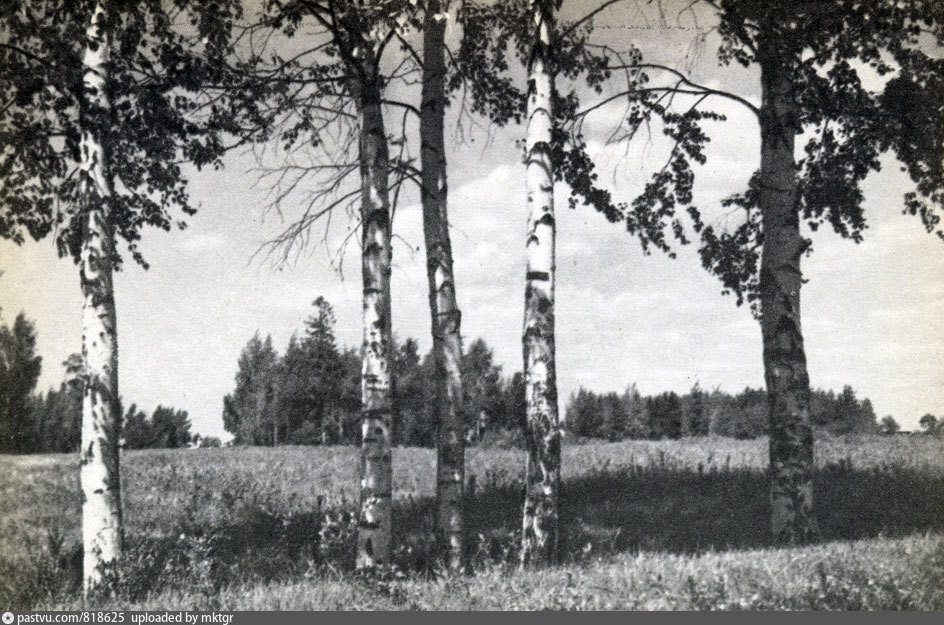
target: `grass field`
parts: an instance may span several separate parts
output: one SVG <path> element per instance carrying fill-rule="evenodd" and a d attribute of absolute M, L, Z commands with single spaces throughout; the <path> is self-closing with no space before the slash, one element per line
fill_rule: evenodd
<path fill-rule="evenodd" d="M 697 439 L 653 442 L 591 443 L 564 448 L 564 565 L 528 573 L 516 570 L 516 536 L 521 513 L 523 453 L 516 450 L 470 448 L 466 468 L 477 484 L 468 504 L 469 542 L 474 576 L 447 576 L 427 567 L 433 521 L 435 452 L 424 449 L 395 449 L 394 461 L 396 564 L 386 575 L 363 577 L 352 572 L 357 449 L 349 447 L 235 448 L 128 452 L 122 458 L 126 554 L 118 599 L 101 599 L 95 606 L 137 609 L 497 609 L 526 608 L 723 609 L 944 609 L 944 441 L 929 436 L 825 438 L 817 442 L 817 511 L 823 542 L 802 548 L 773 548 L 767 538 L 766 440 Z M 80 608 L 79 466 L 75 455 L 0 456 L 0 609 Z"/>

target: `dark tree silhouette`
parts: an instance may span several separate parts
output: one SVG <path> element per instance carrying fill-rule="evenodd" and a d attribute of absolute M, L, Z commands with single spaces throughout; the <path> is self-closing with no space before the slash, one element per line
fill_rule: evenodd
<path fill-rule="evenodd" d="M 41 370 L 42 357 L 35 355 L 36 341 L 35 325 L 21 312 L 16 317 L 12 326 L 0 325 L 0 452 L 29 453 L 34 445 L 32 437 L 30 396 L 36 386 Z"/>

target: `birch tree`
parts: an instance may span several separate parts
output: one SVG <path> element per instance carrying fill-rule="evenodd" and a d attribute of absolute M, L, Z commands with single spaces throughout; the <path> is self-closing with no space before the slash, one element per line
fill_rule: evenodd
<path fill-rule="evenodd" d="M 298 173 L 270 172 L 278 187 L 277 203 L 293 193 L 302 177 L 314 182 L 318 191 L 307 196 L 305 213 L 272 242 L 286 253 L 294 246 L 306 244 L 314 223 L 350 206 L 357 198 L 363 203 L 357 220 L 362 233 L 365 292 L 363 470 L 361 477 L 363 519 L 358 561 L 361 568 L 389 561 L 389 542 L 390 442 L 392 389 L 389 284 L 392 206 L 390 194 L 398 195 L 405 179 L 420 182 L 436 380 L 433 412 L 437 422 L 437 460 L 438 530 L 450 569 L 462 568 L 464 552 L 464 444 L 461 405 L 462 400 L 460 312 L 457 305 L 447 206 L 447 182 L 444 120 L 447 95 L 452 90 L 445 61 L 449 2 L 425 2 L 422 21 L 412 3 L 390 2 L 362 6 L 338 2 L 279 3 L 276 24 L 293 35 L 306 15 L 319 27 L 306 51 L 314 60 L 307 65 L 286 62 L 279 70 L 289 86 L 274 99 L 272 120 L 295 160 L 299 134 L 309 137 L 331 135 L 324 150 L 318 137 L 316 154 L 306 165 L 289 165 Z M 413 167 L 407 150 L 414 127 L 407 120 L 419 121 L 420 171 Z M 421 71 L 420 107 L 410 104 L 404 96 L 411 91 L 403 79 Z M 372 179 L 372 187 L 362 184 L 359 191 L 348 191 L 344 180 L 358 171 Z M 393 109 L 403 114 L 393 132 L 386 130 L 384 113 Z M 408 39 L 415 32 L 423 32 L 422 58 Z M 347 160 L 347 150 L 356 142 L 358 166 Z M 395 136 L 399 153 L 390 157 L 388 135 Z M 379 320 L 385 321 L 382 332 L 377 332 Z M 390 69 L 382 71 L 385 55 Z M 396 46 L 399 57 L 388 51 Z"/>
<path fill-rule="evenodd" d="M 118 346 L 113 281 L 114 237 L 110 220 L 109 207 L 113 194 L 113 178 L 104 144 L 103 123 L 107 120 L 111 105 L 106 88 L 112 44 L 103 4 L 96 4 L 87 33 L 83 61 L 83 88 L 86 98 L 80 101 L 80 194 L 83 217 L 79 271 L 83 302 L 82 325 L 82 353 L 86 369 L 80 454 L 80 483 L 82 494 L 83 575 L 87 590 L 102 583 L 106 576 L 113 576 L 122 550 L 122 515 L 119 466 L 120 408 L 118 389 Z"/>
<path fill-rule="evenodd" d="M 446 151 L 444 132 L 445 108 L 450 96 L 460 102 L 459 124 L 474 113 L 486 113 L 494 124 L 502 126 L 518 114 L 516 104 L 524 99 L 497 73 L 502 64 L 492 70 L 483 61 L 484 46 L 477 36 L 491 25 L 471 2 L 460 2 L 453 14 L 449 0 L 427 0 L 424 13 L 421 104 L 419 109 L 421 153 L 421 191 L 435 375 L 433 413 L 436 417 L 437 435 L 437 509 L 438 529 L 449 569 L 458 570 L 464 566 L 464 473 L 465 420 L 462 408 L 466 392 L 463 384 L 461 315 L 457 302 L 447 203 L 448 193 Z M 463 29 L 459 46 L 448 54 L 453 62 L 450 69 L 446 63 L 446 27 L 451 15 Z M 465 96 L 471 93 L 471 111 L 465 109 Z M 407 52 L 413 49 L 404 41 Z"/>
<path fill-rule="evenodd" d="M 628 135 L 658 115 L 674 146 L 663 168 L 657 171 L 624 217 L 631 232 L 643 223 L 649 241 L 668 251 L 671 235 L 687 244 L 687 232 L 676 210 L 683 207 L 701 241 L 699 252 L 704 266 L 721 278 L 726 290 L 752 305 L 761 322 L 770 432 L 771 531 L 776 541 L 787 543 L 807 542 L 818 537 L 813 501 L 813 435 L 810 420 L 810 386 L 800 315 L 801 257 L 811 251 L 811 242 L 801 233 L 801 222 L 813 230 L 826 223 L 842 236 L 861 242 L 866 225 L 860 184 L 870 172 L 879 170 L 882 153 L 894 153 L 915 185 L 904 197 L 904 212 L 918 216 L 928 231 L 941 235 L 939 210 L 944 203 L 944 161 L 942 150 L 944 63 L 939 56 L 944 36 L 944 11 L 940 4 L 921 0 L 848 2 L 726 0 L 690 3 L 686 10 L 701 7 L 716 14 L 720 62 L 757 69 L 761 104 L 755 106 L 745 94 L 703 85 L 674 68 L 633 59 L 622 67 L 646 77 L 646 88 L 626 93 L 632 101 Z M 743 210 L 744 223 L 730 232 L 707 224 L 693 203 L 694 165 L 705 162 L 705 121 L 719 121 L 724 117 L 701 109 L 702 102 L 722 98 L 748 109 L 757 119 L 761 143 L 759 168 L 746 191 L 723 200 L 723 205 Z M 797 136 L 803 135 L 802 156 L 797 160 Z"/>
<path fill-rule="evenodd" d="M 342 54 L 352 70 L 349 88 L 356 104 L 359 126 L 359 162 L 361 182 L 361 269 L 363 292 L 363 340 L 361 451 L 361 490 L 356 563 L 359 569 L 390 563 L 392 549 L 392 449 L 392 397 L 393 393 L 392 356 L 393 343 L 390 280 L 392 258 L 391 241 L 391 219 L 388 188 L 389 156 L 381 102 L 381 80 L 377 57 L 380 50 L 376 43 L 349 31 L 352 40 L 341 39 Z"/>
<path fill-rule="evenodd" d="M 403 19 L 413 5 L 397 0 L 374 3 L 354 3 L 338 0 L 302 1 L 272 2 L 267 6 L 268 24 L 292 39 L 304 24 L 313 28 L 304 42 L 294 43 L 302 50 L 287 61 L 276 55 L 265 79 L 274 86 L 269 123 L 289 152 L 315 145 L 317 153 L 309 165 L 283 164 L 273 170 L 278 204 L 291 194 L 301 180 L 327 172 L 327 177 L 308 198 L 304 214 L 271 243 L 286 255 L 295 246 L 304 244 L 312 226 L 321 218 L 329 219 L 333 211 L 359 204 L 357 222 L 360 231 L 363 316 L 360 503 L 356 561 L 357 568 L 369 568 L 389 564 L 392 550 L 391 537 L 393 350 L 390 291 L 392 219 L 390 192 L 391 160 L 384 116 L 384 90 L 391 77 L 381 70 L 388 44 L 402 35 Z M 353 191 L 344 184 L 354 174 L 360 179 Z M 346 160 L 351 152 L 356 152 L 355 161 Z"/>
<path fill-rule="evenodd" d="M 525 246 L 527 260 L 523 330 L 523 384 L 525 392 L 526 416 L 523 426 L 528 450 L 521 553 L 522 566 L 555 563 L 558 557 L 560 502 L 561 436 L 556 380 L 554 326 L 555 248 L 554 182 L 563 181 L 569 188 L 568 205 L 587 204 L 597 207 L 609 221 L 623 220 L 623 208 L 614 202 L 609 191 L 601 187 L 579 129 L 571 126 L 585 90 L 598 91 L 612 76 L 609 56 L 598 53 L 590 43 L 594 18 L 620 0 L 603 1 L 588 7 L 575 19 L 555 24 L 555 12 L 561 8 L 561 0 L 520 0 L 506 3 L 465 3 L 461 15 L 465 33 L 456 78 L 468 84 L 472 112 L 483 114 L 499 126 L 525 119 L 525 175 L 528 215 Z M 517 54 L 527 78 L 524 90 L 517 87 L 517 68 L 511 62 L 509 47 Z M 635 75 L 626 73 L 625 89 L 634 89 Z"/>
<path fill-rule="evenodd" d="M 439 383 L 435 411 L 439 428 L 437 486 L 439 503 L 438 524 L 451 568 L 461 567 L 463 536 L 462 485 L 464 472 L 460 375 L 461 333 L 448 229 L 446 169 L 443 124 L 446 96 L 459 91 L 460 114 L 484 114 L 499 127 L 524 116 L 526 97 L 508 74 L 508 44 L 513 38 L 521 55 L 531 36 L 526 2 L 503 4 L 462 2 L 455 15 L 464 32 L 457 50 L 449 55 L 454 64 L 445 66 L 445 31 L 449 2 L 426 2 L 422 21 L 410 3 L 386 2 L 374 5 L 300 1 L 270 3 L 271 25 L 290 37 L 309 26 L 305 43 L 287 44 L 272 59 L 271 69 L 258 75 L 275 88 L 269 109 L 269 123 L 284 144 L 285 158 L 265 175 L 273 184 L 276 207 L 291 196 L 304 198 L 303 214 L 271 242 L 271 250 L 281 249 L 280 262 L 308 243 L 315 223 L 347 208 L 364 196 L 364 185 L 355 191 L 346 186 L 348 177 L 364 171 L 365 137 L 365 119 L 381 130 L 385 112 L 403 112 L 398 131 L 390 132 L 399 151 L 394 157 L 389 152 L 390 142 L 384 141 L 383 161 L 391 183 L 385 191 L 396 197 L 404 180 L 419 179 L 423 206 L 432 330 Z M 576 159 L 564 148 L 552 154 L 550 138 L 543 149 L 548 159 L 558 158 L 566 163 L 560 175 L 581 187 L 574 194 L 600 192 L 592 183 L 592 165 L 583 153 Z M 580 63 L 587 51 L 579 44 L 586 32 L 581 23 L 569 24 L 565 36 L 569 75 L 573 77 L 593 63 Z M 418 172 L 410 163 L 407 119 L 412 115 L 419 119 L 422 169 Z M 419 109 L 401 97 L 410 91 L 405 79 L 418 69 L 422 72 L 421 103 Z M 423 57 L 412 47 L 408 34 L 423 30 Z M 564 102 L 559 115 L 573 113 L 575 100 L 566 100 L 549 91 L 548 96 Z M 373 109 L 361 96 L 370 94 L 381 105 Z M 347 159 L 353 145 L 358 147 L 358 163 Z M 373 53 L 350 54 L 373 42 Z M 363 209 L 356 220 L 363 231 L 367 224 Z M 402 54 L 393 57 L 389 43 L 396 42 Z M 303 181 L 316 191 L 306 194 L 301 190 Z M 605 74 L 594 64 L 596 82 Z M 370 558 L 358 556 L 359 562 L 370 566 Z M 389 70 L 381 73 L 385 52 Z M 560 133 L 552 141 L 566 142 Z M 379 88 L 370 84 L 376 74 Z M 374 470 L 374 465 L 364 462 L 365 469 Z M 372 454 L 383 457 L 379 447 Z"/>
<path fill-rule="evenodd" d="M 22 244 L 27 233 L 37 240 L 54 231 L 59 254 L 71 256 L 78 266 L 83 297 L 83 405 L 80 482 L 82 490 L 83 584 L 86 595 L 110 589 L 116 577 L 122 549 L 122 515 L 118 448 L 120 432 L 117 334 L 112 275 L 120 260 L 115 239 L 124 238 L 134 259 L 147 266 L 136 245 L 143 225 L 170 229 L 173 208 L 192 214 L 179 161 L 219 165 L 226 115 L 216 107 L 202 108 L 202 81 L 223 82 L 211 58 L 228 44 L 232 17 L 239 9 L 228 2 L 197 8 L 154 0 L 135 6 L 110 1 L 49 3 L 26 1 L 6 2 L 0 12 L 0 76 L 7 99 L 0 113 L 0 141 L 7 147 L 0 157 L 0 235 Z M 187 18 L 187 35 L 174 19 Z"/>
<path fill-rule="evenodd" d="M 457 304 L 447 205 L 447 179 L 444 125 L 446 97 L 445 35 L 450 1 L 427 0 L 423 28 L 423 67 L 420 129 L 421 151 L 421 193 L 435 372 L 434 413 L 437 417 L 437 489 L 438 527 L 447 552 L 447 563 L 452 570 L 460 569 L 464 564 L 464 454 L 463 389 L 460 365 L 462 360 L 461 314 Z"/>
<path fill-rule="evenodd" d="M 561 427 L 559 418 L 555 358 L 554 316 L 555 258 L 554 177 L 551 155 L 554 79 L 550 62 L 554 7 L 551 0 L 531 0 L 530 6 L 535 34 L 528 65 L 526 152 L 526 182 L 528 213 L 526 243 L 527 267 L 526 271 L 523 344 L 527 431 L 526 491 L 523 511 L 522 564 L 556 561 L 558 550 Z"/>

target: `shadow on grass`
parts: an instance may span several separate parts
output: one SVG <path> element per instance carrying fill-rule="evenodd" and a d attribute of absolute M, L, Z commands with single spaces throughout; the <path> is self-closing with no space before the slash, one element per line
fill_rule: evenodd
<path fill-rule="evenodd" d="M 564 562 L 576 563 L 619 552 L 658 551 L 683 554 L 709 550 L 745 549 L 770 546 L 767 475 L 760 470 L 721 468 L 701 472 L 671 467 L 638 467 L 599 472 L 564 481 L 562 493 L 562 549 Z M 226 524 L 209 526 L 186 522 L 161 537 L 126 536 L 120 596 L 133 601 L 156 591 L 179 589 L 203 609 L 215 609 L 220 588 L 250 580 L 269 581 L 296 579 L 327 571 L 346 575 L 353 569 L 356 531 L 355 509 L 278 512 L 247 497 L 228 515 Z M 816 512 L 824 541 L 854 539 L 941 528 L 944 520 L 944 478 L 896 466 L 859 470 L 844 463 L 823 468 L 816 473 Z M 37 545 L 16 558 L 0 557 L 0 565 L 18 574 L 8 579 L 0 574 L 0 603 L 16 610 L 71 601 L 79 592 L 81 553 L 79 544 L 55 536 L 47 546 Z M 516 565 L 523 490 L 520 482 L 487 483 L 469 498 L 467 509 L 468 547 L 473 568 L 496 564 Z M 435 503 L 434 498 L 404 499 L 394 502 L 395 564 L 402 570 L 427 573 L 436 565 L 434 535 Z"/>
<path fill-rule="evenodd" d="M 564 562 L 578 562 L 618 552 L 655 551 L 684 554 L 710 550 L 737 550 L 772 546 L 769 529 L 768 477 L 763 470 L 722 467 L 702 472 L 670 467 L 637 467 L 594 473 L 565 481 L 562 487 L 562 553 Z M 353 569 L 356 537 L 356 510 L 304 511 L 285 516 L 248 504 L 233 518 L 234 524 L 214 528 L 186 527 L 176 538 L 137 544 L 137 560 L 129 564 L 144 584 L 134 590 L 145 590 L 156 576 L 170 581 L 188 577 L 188 587 L 212 588 L 248 577 L 268 580 L 296 578 L 314 567 L 347 573 Z M 858 470 L 843 462 L 819 469 L 815 475 L 816 511 L 823 541 L 860 539 L 880 535 L 892 536 L 941 527 L 944 520 L 944 479 L 898 466 Z M 516 563 L 523 494 L 521 483 L 507 482 L 486 485 L 470 496 L 467 508 L 468 549 L 473 565 Z M 401 499 L 394 502 L 394 564 L 405 571 L 430 572 L 436 564 L 434 498 Z"/>
<path fill-rule="evenodd" d="M 697 551 L 759 548 L 772 545 L 769 528 L 768 478 L 766 472 L 754 469 L 718 469 L 702 472 L 671 468 L 634 468 L 585 475 L 562 484 L 562 554 L 566 562 L 607 553 L 643 550 L 690 554 Z M 815 478 L 816 513 L 823 541 L 860 539 L 881 534 L 892 536 L 941 527 L 944 520 L 944 479 L 897 466 L 858 470 L 844 463 L 818 469 Z M 519 484 L 485 488 L 470 501 L 467 519 L 469 533 L 497 541 L 501 535 L 518 531 L 524 489 Z M 491 546 L 489 556 L 498 555 Z"/>

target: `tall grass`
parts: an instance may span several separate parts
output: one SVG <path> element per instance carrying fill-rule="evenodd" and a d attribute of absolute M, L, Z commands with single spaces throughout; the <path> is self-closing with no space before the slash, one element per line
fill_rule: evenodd
<path fill-rule="evenodd" d="M 476 576 L 466 579 L 442 578 L 431 566 L 435 454 L 427 449 L 396 449 L 393 457 L 397 564 L 387 577 L 363 579 L 352 574 L 357 452 L 349 446 L 130 451 L 122 456 L 127 555 L 116 606 L 194 608 L 457 607 L 531 607 L 828 608 L 941 609 L 944 584 L 944 442 L 931 437 L 877 437 L 823 438 L 817 443 L 817 511 L 824 543 L 802 549 L 773 549 L 769 542 L 765 440 L 697 439 L 651 442 L 595 443 L 565 447 L 563 497 L 564 567 L 513 575 L 521 511 L 523 454 L 519 450 L 469 449 L 466 472 L 476 485 L 468 500 L 469 551 Z M 70 455 L 0 457 L 0 605 L 17 609 L 78 606 L 81 563 L 77 457 Z"/>

